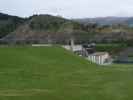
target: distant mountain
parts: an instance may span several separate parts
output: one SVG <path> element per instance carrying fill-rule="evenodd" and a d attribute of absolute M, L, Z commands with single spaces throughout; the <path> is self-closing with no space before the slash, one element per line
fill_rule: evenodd
<path fill-rule="evenodd" d="M 74 19 L 77 21 L 84 24 L 95 23 L 102 25 L 106 25 L 119 24 L 125 24 L 132 25 L 133 23 L 133 18 L 131 17 L 99 17 L 97 18 L 88 18 L 78 19 Z"/>

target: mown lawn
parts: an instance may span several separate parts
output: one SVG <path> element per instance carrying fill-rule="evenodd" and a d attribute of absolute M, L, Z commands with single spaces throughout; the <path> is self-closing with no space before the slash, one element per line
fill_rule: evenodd
<path fill-rule="evenodd" d="M 83 58 L 81 58 L 61 48 L 57 47 L 36 47 L 38 48 L 32 47 L 4 47 L 0 49 L 0 100 L 133 100 L 133 65 L 120 65 L 102 66 L 98 66 L 89 62 Z"/>
<path fill-rule="evenodd" d="M 126 44 L 120 43 L 122 44 L 118 43 L 119 44 L 115 43 L 110 44 L 112 43 L 108 44 L 97 44 L 96 47 L 97 52 L 98 51 L 105 52 L 109 52 L 111 55 L 116 56 L 117 55 L 126 48 L 128 48 L 128 45 Z"/>

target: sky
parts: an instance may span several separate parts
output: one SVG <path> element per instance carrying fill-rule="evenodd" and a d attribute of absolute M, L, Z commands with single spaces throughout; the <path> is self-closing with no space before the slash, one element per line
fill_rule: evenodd
<path fill-rule="evenodd" d="M 67 18 L 85 18 L 102 17 L 112 16 L 123 17 L 128 17 L 133 16 L 133 0 L 0 0 L 0 12 L 6 13 L 8 14 L 15 15 L 23 17 L 27 17 L 32 15 L 35 14 L 47 14 L 58 15 Z"/>

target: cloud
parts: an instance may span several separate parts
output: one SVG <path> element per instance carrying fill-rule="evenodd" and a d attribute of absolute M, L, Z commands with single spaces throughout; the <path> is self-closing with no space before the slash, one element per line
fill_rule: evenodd
<path fill-rule="evenodd" d="M 0 0 L 0 11 L 10 14 L 12 14 L 22 16 L 29 16 L 33 14 L 48 14 L 59 15 L 70 18 L 75 18 L 88 17 L 113 16 L 115 15 L 120 16 L 132 16 L 133 14 L 133 10 L 132 3 L 133 5 L 133 0 Z"/>

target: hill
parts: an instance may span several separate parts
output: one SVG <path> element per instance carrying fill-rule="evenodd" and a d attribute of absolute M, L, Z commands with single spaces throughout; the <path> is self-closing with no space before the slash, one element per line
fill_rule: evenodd
<path fill-rule="evenodd" d="M 74 20 L 82 24 L 84 24 L 85 27 L 86 25 L 86 29 L 87 29 L 93 33 L 95 33 L 95 34 L 90 40 L 98 42 L 106 43 L 110 42 L 108 43 L 112 42 L 116 43 L 117 42 L 122 43 L 126 42 L 124 43 L 129 43 L 133 41 L 133 18 L 131 17 L 100 17 L 96 18 L 90 18 L 76 19 Z"/>
<path fill-rule="evenodd" d="M 12 100 L 10 99 L 17 100 L 83 100 L 81 99 L 88 100 L 132 100 L 132 96 L 133 84 L 132 76 L 133 70 L 132 65 L 114 65 L 106 67 L 107 66 L 99 66 L 92 64 L 86 60 L 75 55 L 59 47 L 37 47 L 39 48 L 31 47 L 1 47 L 0 50 L 0 79 L 0 99 L 3 100 Z"/>
<path fill-rule="evenodd" d="M 25 19 L 24 18 L 16 17 L 18 16 L 13 16 L 1 13 L 0 14 L 0 38 L 1 38 L 14 31 L 17 27 L 23 23 L 24 23 Z"/>
<path fill-rule="evenodd" d="M 106 25 L 119 24 L 123 24 L 132 25 L 133 23 L 132 19 L 133 19 L 132 17 L 99 17 L 95 18 L 88 18 L 78 19 L 74 19 L 77 21 L 81 23 L 87 24 L 92 23 L 96 23 L 100 25 Z"/>
<path fill-rule="evenodd" d="M 8 42 L 8 40 L 10 44 L 10 42 L 19 43 L 67 43 L 69 40 L 71 36 L 78 37 L 77 34 L 81 35 L 87 32 L 82 29 L 82 27 L 83 25 L 78 23 L 78 22 L 73 21 L 56 16 L 46 15 L 36 15 L 29 17 L 27 21 L 10 34 L 3 38 L 3 40 Z M 76 36 L 75 34 L 76 32 Z"/>
<path fill-rule="evenodd" d="M 89 19 L 89 23 L 86 19 L 82 22 L 79 20 L 72 20 L 63 18 L 58 16 L 46 15 L 40 14 L 42 15 L 34 15 L 27 18 L 21 18 L 4 14 L 0 15 L 4 17 L 0 17 L 1 18 L 0 25 L 0 43 L 13 44 L 24 44 L 43 43 L 62 44 L 69 44 L 71 38 L 75 39 L 75 43 L 86 43 L 90 42 L 105 43 L 126 43 L 130 44 L 133 40 L 133 30 L 132 25 L 133 21 L 132 18 L 115 17 L 99 18 Z"/>

